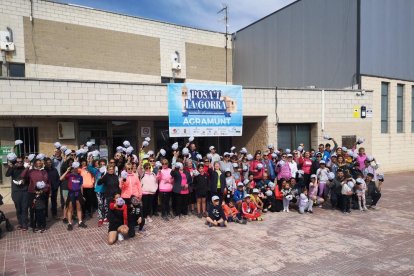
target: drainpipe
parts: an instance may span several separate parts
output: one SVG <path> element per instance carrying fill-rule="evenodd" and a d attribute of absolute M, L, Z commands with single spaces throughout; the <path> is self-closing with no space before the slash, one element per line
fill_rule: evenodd
<path fill-rule="evenodd" d="M 321 109 L 321 129 L 322 133 L 324 132 L 325 128 L 325 90 L 322 90 L 321 93 L 321 100 L 322 104 Z"/>

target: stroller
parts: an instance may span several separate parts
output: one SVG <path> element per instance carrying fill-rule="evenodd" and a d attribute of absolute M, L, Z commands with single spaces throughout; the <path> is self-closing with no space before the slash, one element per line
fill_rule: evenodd
<path fill-rule="evenodd" d="M 13 227 L 9 221 L 6 217 L 4 213 L 0 210 L 0 240 L 2 237 L 2 232 L 1 223 L 4 222 L 5 222 L 7 232 L 8 231 L 9 232 L 13 231 Z M 0 193 L 0 205 L 3 205 L 3 197 Z"/>

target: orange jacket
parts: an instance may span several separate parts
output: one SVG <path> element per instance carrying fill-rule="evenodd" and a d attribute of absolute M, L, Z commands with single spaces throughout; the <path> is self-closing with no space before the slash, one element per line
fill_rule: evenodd
<path fill-rule="evenodd" d="M 223 204 L 222 207 L 224 212 L 227 218 L 228 217 L 233 216 L 238 214 L 239 213 L 236 207 L 232 207 L 232 208 L 227 205 L 228 204 Z"/>
<path fill-rule="evenodd" d="M 88 171 L 87 167 L 83 168 L 78 169 L 78 173 L 82 176 L 83 180 L 82 188 L 94 188 L 95 179 L 93 175 Z"/>

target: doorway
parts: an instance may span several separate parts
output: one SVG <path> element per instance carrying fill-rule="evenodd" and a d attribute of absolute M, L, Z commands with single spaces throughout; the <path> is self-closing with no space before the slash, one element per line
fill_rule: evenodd
<path fill-rule="evenodd" d="M 305 150 L 310 150 L 311 146 L 311 124 L 278 124 L 278 148 L 285 149 L 289 148 L 293 150 L 297 148 L 299 144 L 303 143 L 305 146 Z"/>

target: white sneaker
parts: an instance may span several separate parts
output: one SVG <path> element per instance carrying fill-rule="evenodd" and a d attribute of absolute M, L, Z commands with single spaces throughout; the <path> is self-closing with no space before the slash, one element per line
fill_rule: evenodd
<path fill-rule="evenodd" d="M 289 213 L 289 209 L 287 209 L 286 212 Z"/>
<path fill-rule="evenodd" d="M 368 210 L 367 207 L 364 207 L 363 210 L 366 211 Z"/>
<path fill-rule="evenodd" d="M 153 222 L 153 221 L 150 216 L 149 218 L 148 216 L 147 221 L 149 223 Z"/>
<path fill-rule="evenodd" d="M 361 211 L 363 211 L 363 208 L 361 207 L 358 209 Z"/>
<path fill-rule="evenodd" d="M 118 233 L 118 239 L 119 241 L 123 241 L 124 240 L 124 236 L 120 233 Z"/>

